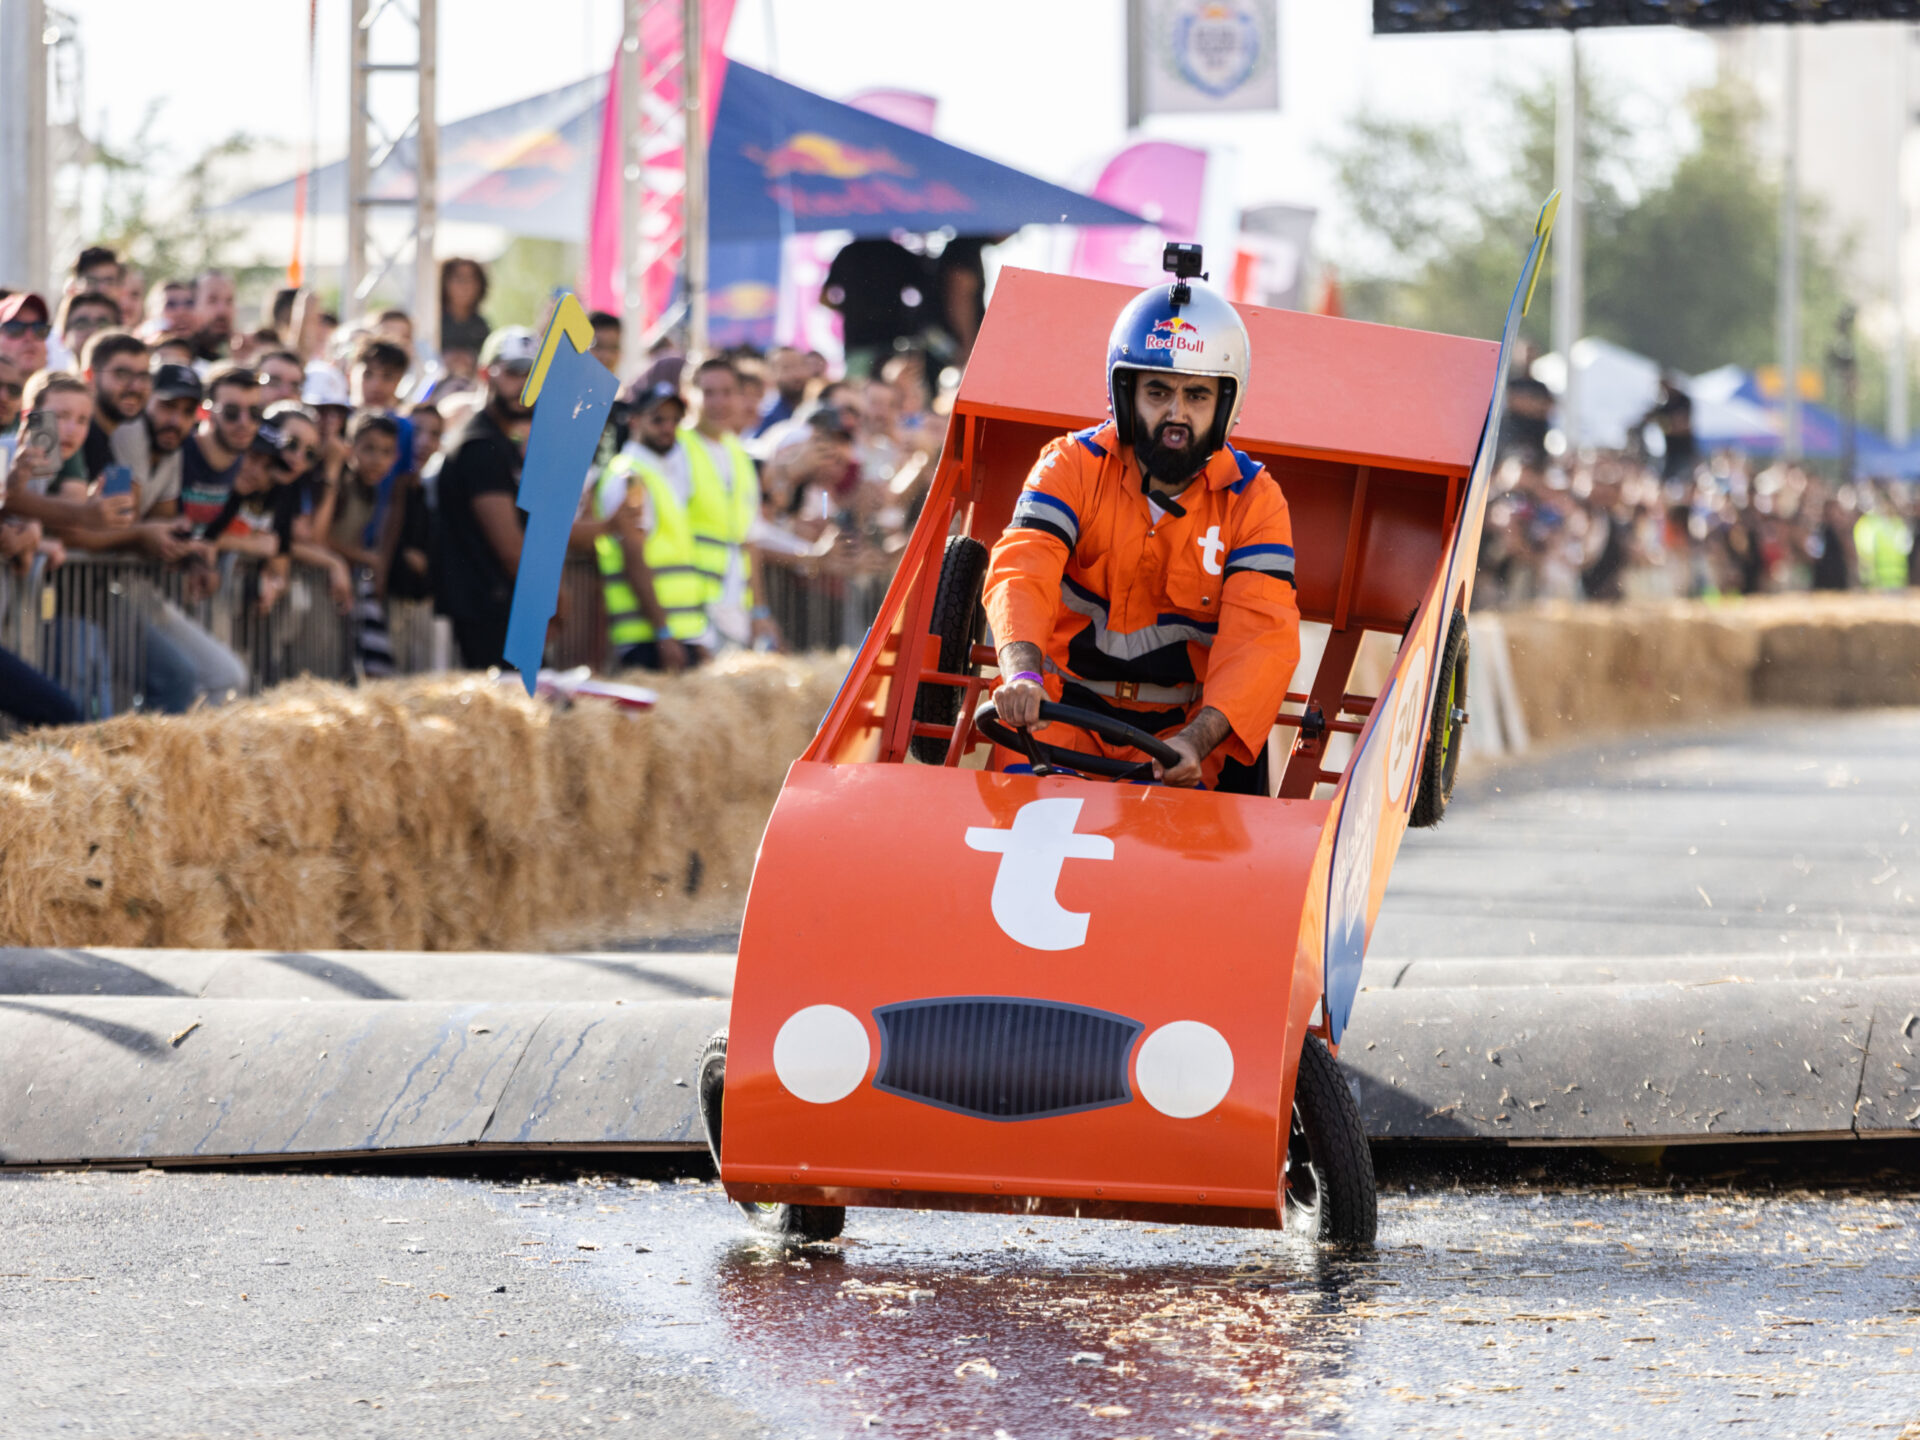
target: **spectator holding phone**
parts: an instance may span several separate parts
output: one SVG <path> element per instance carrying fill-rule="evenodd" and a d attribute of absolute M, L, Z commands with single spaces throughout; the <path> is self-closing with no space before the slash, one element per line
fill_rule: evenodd
<path fill-rule="evenodd" d="M 5 508 L 17 516 L 39 521 L 55 534 L 84 532 L 109 533 L 126 530 L 132 524 L 134 508 L 130 493 L 112 497 L 89 495 L 82 450 L 93 413 L 93 395 L 83 380 L 63 372 L 40 371 L 24 385 L 22 434 L 8 475 Z M 63 482 L 74 482 L 78 486 L 63 493 Z"/>

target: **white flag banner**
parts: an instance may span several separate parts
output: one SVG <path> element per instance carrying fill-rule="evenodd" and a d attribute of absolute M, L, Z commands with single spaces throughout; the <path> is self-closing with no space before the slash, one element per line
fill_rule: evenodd
<path fill-rule="evenodd" d="M 1280 104 L 1278 50 L 1277 0 L 1140 0 L 1140 23 L 1135 42 L 1142 48 L 1133 68 L 1140 85 L 1138 114 L 1277 110 Z"/>

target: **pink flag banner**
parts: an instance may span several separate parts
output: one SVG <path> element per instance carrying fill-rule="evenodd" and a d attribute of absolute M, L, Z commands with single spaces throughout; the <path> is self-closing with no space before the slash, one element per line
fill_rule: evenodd
<path fill-rule="evenodd" d="M 641 158 L 649 190 L 680 187 L 684 161 L 672 127 L 661 123 L 682 105 L 681 74 L 678 65 L 657 74 L 660 58 L 681 49 L 681 11 L 676 5 L 654 5 L 643 16 L 638 55 L 630 57 L 617 51 L 609 78 L 589 236 L 584 292 L 588 308 L 621 313 L 626 281 L 623 248 L 623 165 L 627 150 L 620 132 L 624 84 L 645 83 L 641 105 L 658 139 Z M 681 256 L 682 201 L 676 193 L 669 203 L 650 213 L 648 241 L 665 247 L 646 275 L 644 314 L 649 323 L 663 312 L 673 292 Z M 726 74 L 725 42 L 736 0 L 703 0 L 701 62 L 707 80 L 704 118 L 710 140 Z"/>
<path fill-rule="evenodd" d="M 1167 241 L 1190 241 L 1198 238 L 1207 155 L 1204 150 L 1162 141 L 1144 141 L 1128 147 L 1110 160 L 1090 194 L 1095 198 L 1143 216 L 1155 223 L 1141 227 L 1082 227 L 1078 233 L 1068 273 L 1077 276 L 1146 287 L 1161 279 L 1161 252 Z"/>

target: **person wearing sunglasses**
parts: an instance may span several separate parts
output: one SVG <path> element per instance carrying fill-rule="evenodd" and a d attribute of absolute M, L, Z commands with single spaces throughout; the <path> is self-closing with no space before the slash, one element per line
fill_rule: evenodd
<path fill-rule="evenodd" d="M 239 465 L 258 432 L 262 417 L 255 371 L 240 367 L 225 367 L 209 377 L 199 423 L 183 448 L 179 510 L 196 528 L 209 524 L 218 514 L 232 489 Z"/>
<path fill-rule="evenodd" d="M 350 613 L 354 598 L 353 578 L 349 567 L 323 543 L 332 497 L 324 465 L 320 416 L 297 400 L 283 400 L 268 407 L 262 429 L 271 427 L 279 433 L 279 483 L 292 493 L 292 557 L 297 563 L 326 571 L 332 601 L 339 614 Z"/>
<path fill-rule="evenodd" d="M 37 294 L 23 291 L 0 300 L 0 358 L 9 359 L 25 377 L 46 368 L 50 329 L 50 313 L 44 299 Z"/>

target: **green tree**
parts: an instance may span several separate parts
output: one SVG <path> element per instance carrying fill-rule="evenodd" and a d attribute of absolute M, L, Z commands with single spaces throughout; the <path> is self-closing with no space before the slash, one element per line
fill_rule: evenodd
<path fill-rule="evenodd" d="M 204 268 L 225 265 L 229 249 L 244 233 L 244 224 L 211 208 L 229 196 L 222 173 L 231 162 L 252 153 L 257 143 L 253 136 L 237 132 L 203 151 L 181 174 L 165 181 L 166 199 L 156 203 L 153 187 L 166 147 L 154 137 L 163 108 L 158 100 L 149 107 L 131 141 L 120 151 L 97 146 L 94 163 L 102 173 L 99 241 L 140 264 L 154 279 L 170 276 L 189 276 Z"/>
<path fill-rule="evenodd" d="M 1780 191 L 1750 144 L 1755 102 L 1727 84 L 1698 92 L 1689 102 L 1697 137 L 1664 177 L 1650 185 L 1631 185 L 1628 130 L 1616 95 L 1589 83 L 1581 144 L 1585 176 L 1586 330 L 1680 370 L 1695 372 L 1733 361 L 1752 368 L 1774 359 Z M 1550 87 L 1510 94 L 1503 123 L 1479 152 L 1492 158 L 1476 166 L 1467 160 L 1475 151 L 1448 129 L 1362 116 L 1335 154 L 1337 182 L 1363 239 L 1363 258 L 1386 256 L 1348 283 L 1349 311 L 1359 317 L 1489 337 L 1497 336 L 1538 202 L 1552 189 L 1554 100 Z M 1818 366 L 1845 298 L 1836 257 L 1820 240 L 1811 210 L 1802 231 L 1803 330 L 1807 363 Z M 1537 302 L 1523 332 L 1538 343 L 1547 339 L 1550 307 Z M 1550 250 L 1539 293 L 1551 294 L 1554 256 Z M 1863 365 L 1863 397 L 1879 383 L 1875 368 Z"/>

